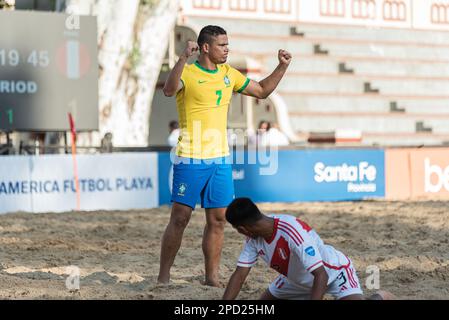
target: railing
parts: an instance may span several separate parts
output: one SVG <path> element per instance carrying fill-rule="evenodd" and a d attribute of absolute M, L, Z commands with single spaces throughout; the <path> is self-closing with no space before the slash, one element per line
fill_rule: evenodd
<path fill-rule="evenodd" d="M 295 0 L 226 0 L 191 0 L 191 7 L 195 9 L 204 10 L 226 10 L 240 12 L 255 12 L 262 11 L 266 13 L 285 14 L 291 13 L 292 9 L 292 4 Z"/>
<path fill-rule="evenodd" d="M 285 0 L 281 1 L 277 0 L 265 0 L 264 3 L 264 12 L 268 13 L 283 14 L 291 14 L 292 12 L 292 7 L 293 9 L 292 2 L 295 0 Z"/>
<path fill-rule="evenodd" d="M 329 17 L 345 17 L 346 15 L 346 11 L 345 0 L 320 0 L 320 8 L 319 6 L 320 15 L 324 17 L 328 16 Z"/>
<path fill-rule="evenodd" d="M 377 13 L 376 15 L 377 7 L 376 1 L 372 0 L 352 0 L 352 17 L 355 19 L 369 19 L 373 20 L 376 19 Z"/>
<path fill-rule="evenodd" d="M 383 4 L 383 16 L 384 20 L 389 21 L 406 21 L 407 19 L 407 5 L 402 1 L 390 0 L 386 0 Z"/>
<path fill-rule="evenodd" d="M 442 24 L 449 25 L 449 3 L 433 3 L 431 7 L 431 18 L 432 23 L 437 24 Z"/>
<path fill-rule="evenodd" d="M 230 10 L 235 11 L 249 11 L 253 12 L 257 11 L 257 1 L 255 0 L 230 0 L 229 2 L 229 6 Z"/>
<path fill-rule="evenodd" d="M 207 10 L 220 10 L 222 7 L 222 1 L 224 0 L 192 0 L 192 4 L 193 8 L 202 10 L 206 9 Z"/>
<path fill-rule="evenodd" d="M 324 23 L 355 25 L 365 25 L 383 27 L 449 30 L 449 0 L 185 0 L 182 1 L 183 15 L 188 16 L 199 16 L 222 17 L 236 19 L 274 20 L 280 21 L 299 22 Z"/>
<path fill-rule="evenodd" d="M 70 154 L 70 146 L 50 145 L 43 145 L 37 146 L 34 144 L 26 144 L 22 143 L 16 148 L 11 145 L 0 145 L 0 156 L 11 155 L 33 155 L 56 154 Z M 77 154 L 89 154 L 108 153 L 131 152 L 171 152 L 172 147 L 168 146 L 164 146 L 159 146 L 137 147 L 112 147 L 109 149 L 105 149 L 101 147 L 95 146 L 77 146 Z"/>
<path fill-rule="evenodd" d="M 295 20 L 298 9 L 298 0 L 187 0 L 181 2 L 184 14 L 189 15 L 228 16 L 227 17 L 247 18 L 268 19 Z"/>

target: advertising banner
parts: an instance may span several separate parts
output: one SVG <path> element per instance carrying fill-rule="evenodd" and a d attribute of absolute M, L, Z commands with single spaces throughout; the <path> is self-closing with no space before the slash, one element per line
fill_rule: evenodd
<path fill-rule="evenodd" d="M 285 150 L 268 153 L 252 151 L 233 153 L 233 175 L 236 197 L 248 197 L 258 202 L 330 201 L 358 200 L 372 198 L 383 198 L 385 194 L 384 150 L 316 150 L 306 151 Z M 159 153 L 160 191 L 160 204 L 170 204 L 172 168 L 169 153 Z"/>
<path fill-rule="evenodd" d="M 388 149 L 385 151 L 386 181 L 386 198 L 390 200 L 412 199 L 415 200 L 438 199 L 449 199 L 449 149 L 445 148 L 425 148 L 417 149 L 408 148 L 404 149 Z"/>
<path fill-rule="evenodd" d="M 273 157 L 262 166 L 258 164 L 234 164 L 234 182 L 236 190 L 236 196 L 242 196 L 251 197 L 254 201 L 265 202 L 324 201 L 360 200 L 370 198 L 382 198 L 385 194 L 384 165 L 384 152 L 380 150 L 327 150 L 295 151 L 286 150 L 278 152 L 278 157 Z M 271 174 L 263 174 L 261 169 L 264 169 Z"/>
<path fill-rule="evenodd" d="M 418 149 L 411 151 L 410 155 L 411 189 L 411 196 L 418 199 L 422 198 L 437 199 L 449 198 L 449 149 L 428 148 L 430 149 Z"/>
<path fill-rule="evenodd" d="M 30 182 L 31 180 L 31 157 L 27 156 L 0 156 L 0 213 L 23 211 L 32 211 L 32 194 L 27 190 L 31 188 Z"/>
<path fill-rule="evenodd" d="M 79 178 L 80 200 L 80 209 L 84 211 L 97 210 L 121 210 L 151 208 L 159 206 L 158 181 L 158 161 L 156 153 L 125 153 L 121 154 L 85 155 L 77 156 Z M 17 157 L 0 157 L 0 213 L 19 211 L 42 212 L 57 212 L 70 211 L 76 208 L 76 191 L 72 159 L 71 155 L 46 155 L 37 157 L 33 156 Z"/>

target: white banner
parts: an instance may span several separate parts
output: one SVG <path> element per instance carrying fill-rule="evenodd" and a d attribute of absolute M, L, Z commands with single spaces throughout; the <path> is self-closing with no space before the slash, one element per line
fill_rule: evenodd
<path fill-rule="evenodd" d="M 122 154 L 86 155 L 78 155 L 77 159 L 80 193 L 80 209 L 84 211 L 97 210 L 122 210 L 151 208 L 159 206 L 158 179 L 158 166 L 157 153 L 126 153 Z M 76 196 L 72 155 L 46 155 L 46 156 L 0 157 L 0 213 L 20 211 L 39 212 L 60 212 L 76 210 Z"/>
<path fill-rule="evenodd" d="M 0 213 L 22 211 L 32 211 L 32 195 L 28 192 L 19 192 L 27 187 L 21 187 L 22 182 L 29 182 L 31 179 L 31 157 L 27 156 L 0 156 Z"/>

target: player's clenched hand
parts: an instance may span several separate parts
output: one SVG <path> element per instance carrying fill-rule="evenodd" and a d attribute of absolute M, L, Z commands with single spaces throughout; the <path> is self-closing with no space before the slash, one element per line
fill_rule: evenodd
<path fill-rule="evenodd" d="M 199 47 L 197 43 L 193 41 L 188 41 L 186 45 L 186 47 L 183 53 L 183 56 L 188 59 L 189 58 L 196 52 L 199 50 Z"/>
<path fill-rule="evenodd" d="M 281 49 L 278 53 L 278 58 L 280 63 L 288 66 L 290 63 L 292 58 L 291 54 L 287 51 Z"/>

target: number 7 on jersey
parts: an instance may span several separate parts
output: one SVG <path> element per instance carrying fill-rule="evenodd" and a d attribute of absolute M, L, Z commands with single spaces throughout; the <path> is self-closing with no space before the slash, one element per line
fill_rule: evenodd
<path fill-rule="evenodd" d="M 218 96 L 217 100 L 216 105 L 219 106 L 222 99 L 222 90 L 217 90 L 216 93 L 217 97 Z"/>

